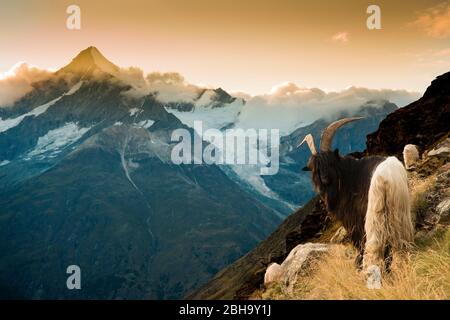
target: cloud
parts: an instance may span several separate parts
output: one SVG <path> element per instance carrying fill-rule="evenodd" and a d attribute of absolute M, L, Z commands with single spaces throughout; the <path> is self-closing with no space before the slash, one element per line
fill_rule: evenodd
<path fill-rule="evenodd" d="M 162 73 L 158 72 L 154 72 L 147 75 L 147 79 L 150 83 L 154 83 L 175 84 L 181 84 L 185 83 L 185 79 L 184 78 L 181 74 L 174 72 Z"/>
<path fill-rule="evenodd" d="M 133 88 L 126 92 L 125 95 L 136 98 L 144 96 L 151 93 L 155 94 L 158 100 L 164 103 L 174 103 L 178 102 L 193 103 L 195 99 L 197 99 L 202 91 L 207 87 L 193 85 L 187 82 L 181 74 L 173 72 L 164 73 L 158 72 L 153 72 L 144 76 L 142 70 L 122 70 L 121 75 L 117 76 L 126 83 L 132 85 Z"/>
<path fill-rule="evenodd" d="M 243 91 L 239 90 L 229 90 L 231 91 L 226 91 L 232 96 L 238 98 L 240 98 L 247 101 L 248 99 L 249 101 L 252 97 L 253 96 Z"/>
<path fill-rule="evenodd" d="M 320 118 L 331 118 L 344 111 L 351 113 L 369 101 L 375 101 L 375 106 L 382 106 L 386 100 L 394 103 L 402 107 L 420 98 L 420 93 L 403 90 L 379 89 L 372 89 L 357 87 L 350 87 L 340 91 L 327 92 L 318 88 L 312 88 L 302 87 L 292 82 L 285 82 L 272 88 L 267 94 L 252 96 L 242 92 L 230 92 L 231 95 L 246 99 L 246 105 L 241 111 L 235 127 L 262 129 L 279 129 L 282 134 L 288 134 L 300 126 L 306 125 Z M 141 85 L 134 87 L 131 91 L 136 98 L 152 92 L 156 94 L 157 99 L 163 103 L 174 103 L 178 102 L 195 103 L 201 92 L 208 87 L 188 83 L 183 76 L 177 73 L 165 73 L 156 72 L 143 76 L 136 76 L 135 83 Z M 141 86 L 143 80 L 145 85 Z"/>
<path fill-rule="evenodd" d="M 418 16 L 414 21 L 408 24 L 409 26 L 417 28 L 425 32 L 429 36 L 435 38 L 446 38 L 450 37 L 450 0 L 435 6 L 428 9 L 423 13 Z"/>
<path fill-rule="evenodd" d="M 318 88 L 310 88 L 299 86 L 292 82 L 285 82 L 272 88 L 267 94 L 251 96 L 243 92 L 231 92 L 233 96 L 243 97 L 247 101 L 238 118 L 237 127 L 246 128 L 253 128 L 280 129 L 282 134 L 287 134 L 299 126 L 306 125 L 320 118 L 330 118 L 343 111 L 355 111 L 369 101 L 381 101 L 388 100 L 395 103 L 401 107 L 419 98 L 419 93 L 402 90 L 393 90 L 387 89 L 377 90 L 358 87 L 350 87 L 340 91 L 327 92 Z M 146 75 L 140 68 L 131 67 L 127 69 L 122 68 L 116 75 L 117 80 L 130 85 L 131 89 L 125 92 L 124 95 L 133 98 L 139 98 L 153 92 L 162 103 L 174 103 L 178 102 L 195 103 L 201 93 L 208 87 L 188 83 L 182 75 L 173 72 L 169 73 L 154 72 Z M 32 90 L 32 83 L 51 77 L 52 72 L 21 63 L 16 65 L 0 79 L 0 105 L 10 106 L 24 95 Z M 449 50 L 445 49 L 435 53 L 437 55 L 447 55 Z"/>
<path fill-rule="evenodd" d="M 332 41 L 336 42 L 345 43 L 349 42 L 349 33 L 347 32 L 340 32 L 332 36 Z"/>
<path fill-rule="evenodd" d="M 396 104 L 401 107 L 411 102 L 416 100 L 420 97 L 419 93 L 402 90 L 397 90 L 383 89 L 379 90 L 356 87 L 350 87 L 342 91 L 330 92 L 326 92 L 317 88 L 307 88 L 299 86 L 291 82 L 287 82 L 276 86 L 267 94 L 253 97 L 248 101 L 239 118 L 239 123 L 236 125 L 243 128 L 255 128 L 280 129 L 281 134 L 288 134 L 298 127 L 306 125 L 320 118 L 330 118 L 344 111 L 348 111 L 350 114 L 369 101 L 376 101 L 378 105 L 382 105 L 384 100 L 388 100 Z"/>
<path fill-rule="evenodd" d="M 156 93 L 157 99 L 164 103 L 179 102 L 193 102 L 199 96 L 201 92 L 204 88 L 186 82 L 183 76 L 177 73 L 163 73 L 155 72 L 147 75 L 146 79 L 147 79 L 149 86 L 150 91 Z"/>
<path fill-rule="evenodd" d="M 13 66 L 11 69 L 0 76 L 0 107 L 11 106 L 17 101 L 33 89 L 32 83 L 49 78 L 52 73 L 48 70 L 43 69 L 20 62 Z"/>
<path fill-rule="evenodd" d="M 142 69 L 135 67 L 131 67 L 129 68 L 120 68 L 119 72 L 116 73 L 115 76 L 118 80 L 126 84 L 131 86 L 131 88 L 122 94 L 126 97 L 132 99 L 141 98 L 149 93 L 148 84 L 144 76 L 144 73 Z"/>

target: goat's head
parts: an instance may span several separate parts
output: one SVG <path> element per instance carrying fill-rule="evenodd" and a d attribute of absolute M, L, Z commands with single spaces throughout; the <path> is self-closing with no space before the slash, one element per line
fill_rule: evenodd
<path fill-rule="evenodd" d="M 361 117 L 355 117 L 353 118 L 347 118 L 336 121 L 331 124 L 322 132 L 319 152 L 317 152 L 312 134 L 308 134 L 299 145 L 300 147 L 305 141 L 308 145 L 312 154 L 307 163 L 307 166 L 303 170 L 312 172 L 312 180 L 314 188 L 320 195 L 326 205 L 328 210 L 333 211 L 337 204 L 339 199 L 340 182 L 339 175 L 340 175 L 339 164 L 341 157 L 337 149 L 333 152 L 331 149 L 333 137 L 338 129 L 348 123 L 362 119 Z"/>

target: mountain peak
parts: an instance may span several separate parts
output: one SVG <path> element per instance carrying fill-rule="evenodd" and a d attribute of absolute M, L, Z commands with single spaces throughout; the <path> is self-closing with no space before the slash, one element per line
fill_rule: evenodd
<path fill-rule="evenodd" d="M 114 64 L 104 57 L 102 53 L 94 46 L 91 46 L 81 51 L 70 63 L 59 71 L 74 73 L 91 73 L 95 71 L 99 71 L 113 75 L 117 73 L 120 68 Z"/>

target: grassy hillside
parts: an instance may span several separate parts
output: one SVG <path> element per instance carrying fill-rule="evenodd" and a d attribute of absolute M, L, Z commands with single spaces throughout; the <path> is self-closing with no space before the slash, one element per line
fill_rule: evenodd
<path fill-rule="evenodd" d="M 273 284 L 255 291 L 251 298 L 256 299 L 408 299 L 450 299 L 450 216 L 449 212 L 450 202 L 450 166 L 448 152 L 435 157 L 426 157 L 415 171 L 409 173 L 409 177 L 413 214 L 416 218 L 416 225 L 417 231 L 413 248 L 409 253 L 395 254 L 392 269 L 389 273 L 383 275 L 383 287 L 379 290 L 367 290 L 364 274 L 356 270 L 354 262 L 356 251 L 349 243 L 331 244 L 328 253 L 310 263 L 294 287 L 294 292 L 290 293 L 280 284 Z M 339 226 L 335 225 L 312 242 L 327 243 Z M 449 140 L 444 144 L 450 144 Z"/>
<path fill-rule="evenodd" d="M 438 229 L 432 235 L 420 236 L 416 241 L 416 247 L 411 253 L 395 257 L 391 274 L 385 275 L 382 290 L 370 290 L 366 288 L 363 274 L 357 271 L 354 265 L 355 251 L 350 245 L 335 245 L 321 262 L 316 261 L 309 272 L 296 284 L 294 294 L 286 294 L 281 285 L 274 285 L 254 293 L 253 299 L 269 299 L 273 300 L 298 299 L 320 299 L 396 299 L 450 299 L 450 227 L 446 226 Z"/>

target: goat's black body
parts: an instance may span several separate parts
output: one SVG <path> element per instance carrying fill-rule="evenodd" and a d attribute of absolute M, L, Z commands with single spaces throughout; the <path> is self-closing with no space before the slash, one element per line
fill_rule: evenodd
<path fill-rule="evenodd" d="M 347 231 L 353 244 L 362 252 L 364 247 L 365 239 L 364 225 L 368 202 L 368 196 L 372 175 L 376 167 L 386 158 L 377 156 L 358 159 L 349 156 L 345 157 L 341 157 L 336 149 L 335 152 L 327 151 L 312 156 L 308 163 L 308 167 L 312 172 L 313 183 L 317 192 L 319 192 L 329 212 L 341 222 Z"/>

